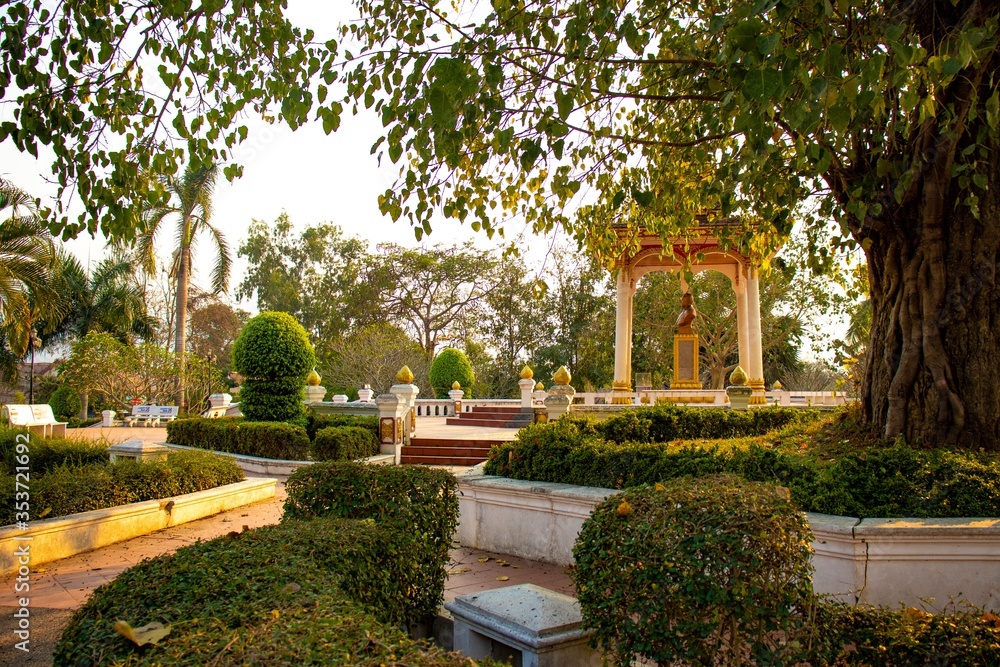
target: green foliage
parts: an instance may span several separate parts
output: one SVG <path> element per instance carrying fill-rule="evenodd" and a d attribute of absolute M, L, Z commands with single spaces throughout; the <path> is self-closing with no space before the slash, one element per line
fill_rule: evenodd
<path fill-rule="evenodd" d="M 313 31 L 296 29 L 285 17 L 285 3 L 266 0 L 249 12 L 240 2 L 217 2 L 208 7 L 188 2 L 152 6 L 137 13 L 138 5 L 122 0 L 100 7 L 90 5 L 49 7 L 45 2 L 31 0 L 6 13 L 0 44 L 3 61 L 0 97 L 15 110 L 0 126 L 0 142 L 13 144 L 18 150 L 37 157 L 40 145 L 50 146 L 53 171 L 59 174 L 54 224 L 67 238 L 85 230 L 127 240 L 135 237 L 139 209 L 159 202 L 164 190 L 148 180 L 148 173 L 176 174 L 184 162 L 231 163 L 234 148 L 247 139 L 247 129 L 240 121 L 252 107 L 258 115 L 281 119 L 293 129 L 305 122 L 315 100 L 310 81 L 321 61 L 333 55 L 322 45 L 312 46 Z M 339 105 L 330 101 L 319 113 L 328 132 L 338 125 Z M 65 205 L 75 190 L 85 207 L 76 221 L 67 220 Z M 229 179 L 242 173 L 235 163 L 224 172 Z M 111 63 L 121 64 L 116 74 L 109 70 Z"/>
<path fill-rule="evenodd" d="M 636 441 L 635 437 L 666 423 L 643 419 L 641 409 L 629 416 L 603 422 L 567 416 L 551 424 L 531 425 L 521 430 L 515 441 L 492 447 L 484 472 L 519 479 L 619 489 L 657 483 L 681 477 L 729 473 L 752 481 L 776 483 L 789 488 L 793 499 L 808 511 L 859 517 L 916 517 L 927 518 L 1000 516 L 1000 459 L 975 454 L 918 450 L 904 446 L 874 448 L 847 454 L 831 462 L 820 462 L 806 454 L 780 452 L 772 446 L 718 441 L 707 445 Z M 706 423 L 681 419 L 668 424 L 670 429 L 690 434 L 695 427 L 704 427 Z M 723 412 L 691 409 L 691 415 Z M 656 409 L 662 417 L 677 411 Z M 719 422 L 707 422 L 708 428 L 716 428 Z M 622 442 L 612 441 L 609 436 L 620 438 Z"/>
<path fill-rule="evenodd" d="M 243 480 L 243 472 L 233 461 L 204 452 L 177 452 L 170 454 L 165 462 L 139 462 L 132 460 L 119 460 L 112 464 L 107 461 L 107 452 L 103 463 L 74 464 L 68 462 L 31 476 L 31 495 L 34 518 L 49 518 L 195 492 Z M 12 477 L 4 476 L 0 514 L 0 526 L 14 523 L 15 487 Z"/>
<path fill-rule="evenodd" d="M 34 475 L 42 475 L 62 466 L 79 466 L 91 464 L 107 463 L 109 459 L 107 448 L 109 443 L 105 441 L 96 441 L 68 438 L 42 438 L 32 435 L 28 439 L 30 473 Z M 24 442 L 23 436 L 27 434 L 27 430 L 0 426 L 0 458 L 5 474 L 14 474 L 14 466 L 25 465 L 17 461 L 17 435 L 23 435 L 20 442 Z"/>
<path fill-rule="evenodd" d="M 165 667 L 196 665 L 382 665 L 395 664 L 416 667 L 466 667 L 469 659 L 410 640 L 398 627 L 421 617 L 425 610 L 413 604 L 414 597 L 441 600 L 443 585 L 428 590 L 423 570 L 434 567 L 444 575 L 444 558 L 429 564 L 418 559 L 425 553 L 409 549 L 419 539 L 390 524 L 330 517 L 307 522 L 292 520 L 182 548 L 173 554 L 143 561 L 97 591 L 72 617 L 53 653 L 55 664 L 157 665 Z M 173 624 L 171 633 L 155 646 L 139 649 L 113 632 L 112 622 L 119 618 L 136 627 L 153 621 Z"/>
<path fill-rule="evenodd" d="M 430 381 L 437 398 L 448 398 L 448 393 L 452 388 L 453 383 L 457 381 L 461 387 L 466 393 L 466 397 L 470 397 L 470 392 L 475 380 L 472 366 L 467 357 L 462 351 L 455 348 L 445 348 L 434 359 L 430 368 Z"/>
<path fill-rule="evenodd" d="M 841 664 L 886 667 L 910 667 L 916 665 L 947 665 L 951 667 L 973 667 L 1000 664 L 1000 629 L 992 617 L 975 608 L 955 610 L 946 607 L 943 613 L 928 614 L 913 608 L 897 609 L 864 605 L 852 605 L 822 601 L 812 607 L 811 625 L 815 628 L 815 648 L 807 657 L 815 664 Z"/>
<path fill-rule="evenodd" d="M 410 602 L 412 609 L 421 616 L 433 614 L 440 600 L 446 574 L 443 565 L 447 560 L 458 516 L 457 481 L 448 471 L 415 466 L 375 466 L 346 462 L 321 462 L 298 470 L 287 480 L 284 516 L 286 520 L 325 517 L 372 520 L 379 524 L 392 525 L 407 537 L 406 555 L 414 559 L 413 574 L 419 583 L 412 592 Z"/>
<path fill-rule="evenodd" d="M 74 417 L 77 417 L 82 408 L 82 403 L 77 392 L 66 385 L 62 383 L 49 400 L 49 404 L 56 418 L 64 421 Z"/>
<path fill-rule="evenodd" d="M 748 656 L 757 664 L 783 664 L 784 644 L 773 634 L 794 627 L 797 611 L 811 600 L 810 531 L 805 516 L 798 511 L 783 488 L 723 476 L 670 482 L 666 486 L 634 488 L 603 501 L 585 522 L 574 550 L 576 566 L 573 572 L 585 624 L 595 630 L 595 641 L 609 652 L 618 665 L 629 665 L 636 653 L 657 664 L 741 664 Z"/>
<path fill-rule="evenodd" d="M 281 312 L 264 312 L 250 319 L 244 327 L 232 348 L 234 369 L 244 377 L 240 395 L 240 407 L 244 416 L 250 421 L 286 421 L 300 416 L 305 412 L 302 400 L 306 377 L 317 361 L 307 332 L 290 314 Z"/>
<path fill-rule="evenodd" d="M 192 418 L 167 422 L 167 442 L 186 446 L 265 458 L 287 460 L 306 460 L 309 449 L 309 439 L 303 427 L 282 422 L 257 422 L 235 418 Z"/>
<path fill-rule="evenodd" d="M 315 440 L 317 431 L 329 427 L 351 426 L 362 427 L 370 430 L 374 436 L 378 437 L 378 417 L 373 416 L 369 417 L 346 415 L 318 415 L 310 411 L 307 414 L 306 430 L 310 440 Z"/>
<path fill-rule="evenodd" d="M 334 461 L 363 459 L 379 453 L 379 440 L 370 429 L 357 426 L 333 426 L 324 428 L 317 432 L 312 447 L 312 459 L 319 461 Z"/>

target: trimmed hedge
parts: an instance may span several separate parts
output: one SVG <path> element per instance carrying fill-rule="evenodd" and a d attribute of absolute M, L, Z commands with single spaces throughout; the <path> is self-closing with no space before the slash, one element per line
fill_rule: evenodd
<path fill-rule="evenodd" d="M 80 440 L 72 438 L 45 438 L 30 436 L 28 440 L 30 474 L 34 476 L 45 474 L 63 465 L 81 465 L 107 463 L 109 460 L 108 443 L 102 440 L 98 441 Z M 8 474 L 14 474 L 16 463 L 16 448 L 18 434 L 28 434 L 27 430 L 0 426 L 0 461 L 2 461 L 2 471 Z"/>
<path fill-rule="evenodd" d="M 943 665 L 950 667 L 981 667 L 987 665 L 1000 665 L 1000 632 L 995 615 L 973 608 L 947 613 L 931 614 L 912 608 L 889 608 L 818 601 L 811 609 L 808 642 L 800 642 L 809 649 L 805 655 L 813 664 L 900 667 Z"/>
<path fill-rule="evenodd" d="M 328 427 L 317 432 L 312 448 L 312 456 L 314 460 L 323 461 L 348 461 L 366 458 L 379 453 L 379 441 L 369 428 L 354 426 L 342 426 L 340 427 Z"/>
<path fill-rule="evenodd" d="M 412 538 L 390 524 L 330 518 L 307 521 L 283 520 L 282 524 L 238 533 L 180 549 L 173 555 L 157 557 L 131 568 L 97 591 L 72 617 L 53 653 L 56 665 L 89 665 L 93 664 L 183 666 L 196 665 L 408 665 L 414 667 L 469 667 L 469 659 L 409 640 L 397 627 L 414 618 L 410 592 L 422 585 L 419 555 L 408 548 Z M 171 633 L 156 645 L 140 649 L 113 632 L 113 621 L 122 619 L 135 627 L 155 621 L 172 624 Z M 444 561 L 433 563 L 443 572 Z"/>
<path fill-rule="evenodd" d="M 458 517 L 457 480 L 448 471 L 417 466 L 375 466 L 349 462 L 321 462 L 298 470 L 287 479 L 284 517 L 288 519 L 311 519 L 319 517 L 335 517 L 373 521 L 395 525 L 411 539 L 407 552 L 416 559 L 420 585 L 414 589 L 413 607 L 422 614 L 432 615 L 440 601 L 446 575 L 443 565 L 447 561 Z"/>
<path fill-rule="evenodd" d="M 773 485 L 751 483 L 729 475 L 671 481 L 667 485 L 643 486 L 610 497 L 599 505 L 584 524 L 574 550 L 575 567 L 573 572 L 585 625 L 595 630 L 594 640 L 608 651 L 616 664 L 630 664 L 636 654 L 658 664 L 728 665 L 733 664 L 786 664 L 788 645 L 775 639 L 774 633 L 795 627 L 800 621 L 795 610 L 803 608 L 812 598 L 810 554 L 812 537 L 806 518 L 791 501 L 787 490 Z"/>
<path fill-rule="evenodd" d="M 777 483 L 790 488 L 792 499 L 810 512 L 861 517 L 911 517 L 928 518 L 1000 516 L 1000 461 L 981 454 L 918 450 L 901 445 L 845 455 L 833 463 L 821 463 L 800 454 L 788 454 L 754 444 L 744 450 L 725 450 L 695 446 L 670 447 L 664 444 L 628 442 L 620 444 L 601 438 L 593 421 L 564 418 L 550 424 L 528 426 L 520 431 L 516 441 L 492 447 L 484 472 L 519 479 L 621 489 L 683 477 L 730 473 L 752 481 Z M 629 423 L 619 422 L 615 427 L 620 434 Z"/>
<path fill-rule="evenodd" d="M 465 353 L 458 349 L 449 347 L 442 350 L 433 360 L 429 372 L 429 380 L 438 399 L 449 398 L 448 393 L 452 388 L 453 383 L 457 380 L 465 394 L 465 398 L 471 398 L 471 391 L 475 381 L 475 375 L 471 363 Z"/>
<path fill-rule="evenodd" d="M 53 415 L 58 419 L 67 421 L 72 418 L 77 418 L 82 409 L 82 403 L 79 395 L 66 384 L 63 384 L 58 387 L 50 398 L 48 402 L 53 411 Z"/>
<path fill-rule="evenodd" d="M 305 379 L 316 362 L 314 351 L 307 332 L 292 315 L 284 312 L 264 312 L 248 320 L 233 345 L 232 352 L 234 369 L 244 377 L 240 392 L 240 410 L 249 421 L 285 421 L 301 417 L 305 411 L 303 402 Z"/>
<path fill-rule="evenodd" d="M 322 429 L 329 427 L 351 426 L 362 427 L 370 430 L 375 437 L 378 438 L 378 417 L 374 416 L 369 417 L 346 415 L 319 415 L 315 414 L 310 411 L 307 415 L 305 428 L 310 440 L 315 441 L 317 432 Z"/>
<path fill-rule="evenodd" d="M 167 422 L 167 442 L 174 444 L 265 458 L 288 460 L 305 460 L 308 455 L 310 443 L 304 427 L 282 422 L 257 422 L 236 418 L 193 418 Z"/>
<path fill-rule="evenodd" d="M 31 477 L 31 497 L 34 519 L 50 518 L 194 492 L 242 481 L 244 477 L 242 471 L 232 460 L 205 452 L 176 452 L 169 455 L 166 461 L 152 462 L 138 462 L 133 460 L 61 466 Z M 0 480 L 0 525 L 9 525 L 15 521 L 15 478 L 5 474 Z"/>

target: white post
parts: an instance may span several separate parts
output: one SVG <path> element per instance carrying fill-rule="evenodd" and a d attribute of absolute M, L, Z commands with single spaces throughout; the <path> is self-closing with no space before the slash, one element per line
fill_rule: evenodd
<path fill-rule="evenodd" d="M 737 300 L 738 353 L 738 365 L 745 369 L 750 368 L 749 356 L 750 352 L 749 343 L 749 322 L 746 274 L 741 266 L 737 265 L 736 278 L 733 285 Z"/>
<path fill-rule="evenodd" d="M 518 382 L 521 396 L 521 408 L 533 408 L 532 395 L 535 385 L 534 380 L 530 377 L 528 378 L 523 378 Z"/>
<path fill-rule="evenodd" d="M 748 273 L 746 296 L 748 313 L 748 321 L 749 367 L 748 371 L 749 379 L 748 385 L 754 390 L 750 400 L 751 405 L 762 405 L 766 404 L 763 370 L 760 313 L 759 278 L 755 270 L 751 268 Z"/>
<path fill-rule="evenodd" d="M 617 279 L 616 306 L 615 357 L 613 386 L 613 392 L 620 393 L 631 393 L 630 369 L 631 349 L 631 334 L 632 300 L 631 273 L 629 268 L 622 266 Z M 613 403 L 630 403 L 632 399 L 624 397 L 613 398 Z"/>

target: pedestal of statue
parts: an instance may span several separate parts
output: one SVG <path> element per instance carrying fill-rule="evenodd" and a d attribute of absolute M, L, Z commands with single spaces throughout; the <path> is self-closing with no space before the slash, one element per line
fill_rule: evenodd
<path fill-rule="evenodd" d="M 674 371 L 671 389 L 702 389 L 702 384 L 699 378 L 699 345 L 698 334 L 691 332 L 679 333 L 674 336 Z"/>

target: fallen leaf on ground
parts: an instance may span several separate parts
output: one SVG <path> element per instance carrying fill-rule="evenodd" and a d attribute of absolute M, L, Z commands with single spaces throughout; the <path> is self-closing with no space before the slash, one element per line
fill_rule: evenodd
<path fill-rule="evenodd" d="M 171 633 L 171 626 L 156 622 L 150 623 L 144 626 L 137 628 L 132 628 L 128 622 L 117 620 L 113 626 L 116 633 L 130 640 L 140 647 L 147 645 L 154 645 Z"/>
<path fill-rule="evenodd" d="M 506 576 L 500 576 L 495 580 L 500 581 L 508 581 L 510 577 Z"/>
<path fill-rule="evenodd" d="M 471 567 L 459 567 L 451 569 L 446 573 L 449 575 L 454 575 L 466 573 L 471 571 Z"/>
<path fill-rule="evenodd" d="M 480 557 L 479 559 L 478 557 L 478 562 L 483 563 L 485 563 L 491 560 L 491 558 L 489 557 Z"/>

